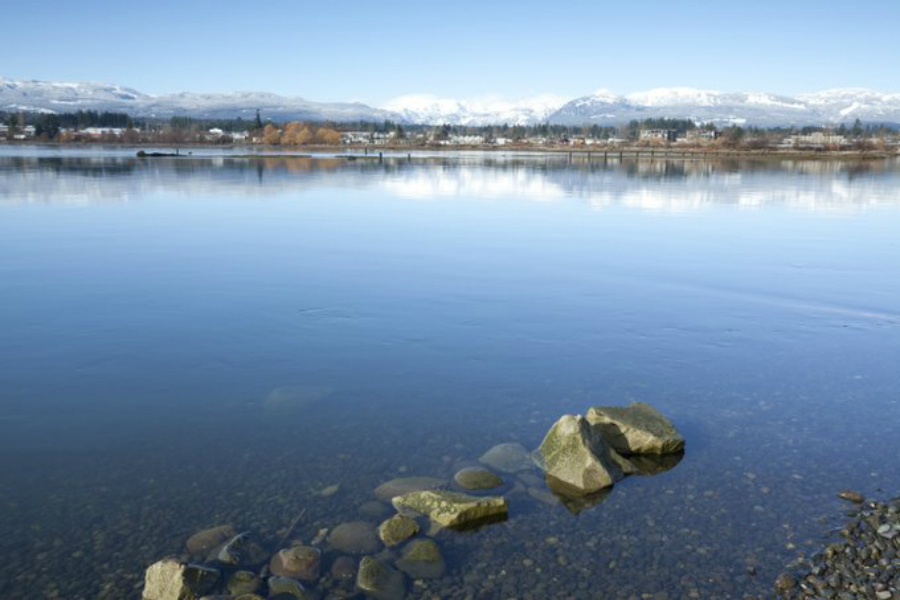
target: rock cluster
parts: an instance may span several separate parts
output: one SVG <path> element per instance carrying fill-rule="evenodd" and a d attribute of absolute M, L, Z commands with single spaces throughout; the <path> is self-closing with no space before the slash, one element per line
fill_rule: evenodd
<path fill-rule="evenodd" d="M 676 456 L 684 450 L 684 440 L 669 420 L 649 405 L 642 403 L 633 403 L 627 407 L 591 407 L 585 417 L 578 415 L 564 415 L 551 428 L 538 449 L 537 457 L 548 478 L 549 483 L 564 495 L 592 494 L 611 486 L 626 475 L 637 473 L 648 474 L 653 471 L 653 464 L 663 455 Z"/>
<path fill-rule="evenodd" d="M 142 600 L 194 600 L 218 598 L 260 600 L 265 597 L 298 599 L 355 597 L 360 594 L 382 600 L 400 600 L 410 588 L 408 577 L 417 580 L 443 578 L 447 566 L 434 536 L 443 529 L 462 530 L 476 528 L 508 519 L 509 501 L 504 494 L 522 493 L 549 504 L 561 504 L 576 513 L 601 501 L 615 482 L 632 473 L 651 473 L 673 467 L 685 442 L 667 419 L 650 407 L 634 404 L 627 408 L 593 407 L 587 417 L 567 415 L 557 420 L 534 453 L 517 443 L 496 444 L 478 459 L 484 466 L 459 465 L 452 481 L 434 477 L 403 477 L 384 482 L 373 491 L 377 500 L 368 501 L 359 508 L 364 520 L 344 522 L 330 529 L 322 528 L 305 544 L 296 539 L 292 545 L 266 551 L 249 532 L 238 532 L 230 525 L 221 525 L 196 533 L 187 540 L 185 556 L 160 560 L 147 569 Z M 280 389 L 273 392 L 272 403 L 277 406 L 303 404 L 319 397 L 307 390 Z M 315 492 L 317 497 L 328 498 L 340 489 L 337 484 Z M 547 472 L 544 481 L 537 475 L 537 466 Z"/>
<path fill-rule="evenodd" d="M 890 600 L 900 598 L 900 497 L 887 502 L 870 501 L 864 504 L 861 494 L 845 491 L 839 494 L 841 498 L 858 504 L 849 514 L 849 520 L 839 532 L 843 539 L 827 546 L 825 550 L 795 564 L 792 569 L 779 575 L 775 583 L 775 592 L 779 597 L 791 599 L 814 598 L 862 598 L 878 600 Z"/>

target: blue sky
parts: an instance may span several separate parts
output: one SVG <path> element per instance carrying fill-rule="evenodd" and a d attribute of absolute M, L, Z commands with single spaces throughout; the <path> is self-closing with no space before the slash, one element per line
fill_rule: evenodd
<path fill-rule="evenodd" d="M 899 0 L 813 1 L 802 0 L 708 1 L 571 1 L 567 2 L 499 1 L 285 1 L 243 2 L 198 0 L 135 2 L 88 1 L 10 2 L 3 7 L 0 41 L 0 76 L 14 79 L 84 80 L 120 83 L 148 92 L 261 90 L 322 100 L 359 100 L 375 104 L 409 93 L 430 93 L 445 97 L 470 98 L 496 94 L 514 99 L 548 92 L 573 98 L 603 87 L 619 93 L 679 85 L 728 91 L 757 90 L 791 94 L 836 87 L 867 87 L 883 91 L 900 91 Z"/>

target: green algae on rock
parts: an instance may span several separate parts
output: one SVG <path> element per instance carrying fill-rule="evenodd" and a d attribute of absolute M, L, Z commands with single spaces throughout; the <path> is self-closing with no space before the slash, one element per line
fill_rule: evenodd
<path fill-rule="evenodd" d="M 393 498 L 393 505 L 399 511 L 410 510 L 427 516 L 436 523 L 444 527 L 455 528 L 466 528 L 506 519 L 508 515 L 508 502 L 506 498 L 494 496 L 480 497 L 451 491 L 418 491 Z"/>
<path fill-rule="evenodd" d="M 418 533 L 420 528 L 414 519 L 403 515 L 395 515 L 382 523 L 379 528 L 379 536 L 386 546 L 390 547 L 395 546 Z"/>
<path fill-rule="evenodd" d="M 442 577 L 446 569 L 445 561 L 436 543 L 430 539 L 418 539 L 410 542 L 403 550 L 401 558 L 397 560 L 396 567 L 414 579 L 433 579 Z"/>
<path fill-rule="evenodd" d="M 399 600 L 405 596 L 405 579 L 403 574 L 390 567 L 383 562 L 371 556 L 366 556 L 361 561 L 357 577 L 357 588 L 368 595 L 379 600 Z"/>
<path fill-rule="evenodd" d="M 585 418 L 606 440 L 617 452 L 624 454 L 669 454 L 683 451 L 685 440 L 669 420 L 648 403 L 632 403 L 627 407 L 590 407 Z"/>
<path fill-rule="evenodd" d="M 503 485 L 503 479 L 494 473 L 486 469 L 478 467 L 466 467 L 457 472 L 454 477 L 454 481 L 460 486 L 469 490 L 479 490 L 492 489 Z"/>
<path fill-rule="evenodd" d="M 583 493 L 592 493 L 610 486 L 625 476 L 623 469 L 614 457 L 611 449 L 597 431 L 593 429 L 583 417 L 574 415 L 564 415 L 550 429 L 543 440 L 539 449 L 547 475 Z"/>

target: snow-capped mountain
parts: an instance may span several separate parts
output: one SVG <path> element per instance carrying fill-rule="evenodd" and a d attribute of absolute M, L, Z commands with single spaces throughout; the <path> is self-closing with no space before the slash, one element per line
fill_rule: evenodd
<path fill-rule="evenodd" d="M 82 82 L 68 83 L 33 81 L 15 81 L 0 78 L 0 110 L 12 111 L 61 112 L 89 110 L 125 112 L 135 116 L 167 118 L 173 116 L 184 116 L 208 118 L 254 118 L 257 108 L 267 118 L 275 120 L 350 121 L 381 121 L 386 119 L 399 120 L 399 115 L 358 103 L 325 103 L 261 92 L 238 92 L 214 94 L 181 93 L 164 95 L 150 95 L 132 89 L 114 85 Z"/>
<path fill-rule="evenodd" d="M 578 125 L 591 124 L 612 125 L 635 119 L 657 118 L 662 117 L 691 119 L 697 122 L 712 122 L 722 125 L 734 124 L 767 126 L 821 124 L 834 124 L 859 119 L 867 122 L 900 123 L 900 94 L 888 94 L 862 89 L 833 90 L 793 97 L 760 92 L 725 93 L 716 91 L 678 87 L 657 89 L 620 96 L 602 90 L 593 95 L 573 100 L 548 116 L 548 121 L 555 124 Z"/>
<path fill-rule="evenodd" d="M 699 122 L 766 126 L 851 123 L 857 118 L 864 122 L 900 124 L 900 93 L 885 93 L 859 88 L 835 89 L 792 97 L 762 92 L 729 93 L 681 87 L 663 88 L 623 95 L 604 90 L 567 102 L 559 96 L 545 95 L 511 101 L 493 95 L 478 99 L 449 99 L 426 94 L 401 96 L 378 108 L 360 103 L 326 103 L 262 92 L 240 92 L 209 94 L 185 93 L 153 95 L 122 86 L 98 83 L 66 83 L 0 79 L 0 111 L 70 112 L 81 109 L 124 112 L 137 116 L 167 118 L 175 115 L 208 118 L 253 118 L 257 109 L 267 118 L 275 120 L 348 121 L 382 121 L 387 119 L 406 123 L 470 125 L 500 124 L 521 125 L 543 123 L 574 125 L 611 125 L 653 117 L 686 118 Z"/>
<path fill-rule="evenodd" d="M 384 105 L 384 109 L 401 115 L 406 122 L 428 124 L 488 125 L 493 124 L 526 125 L 544 122 L 548 116 L 566 103 L 566 98 L 553 95 L 542 95 L 531 98 L 511 101 L 496 97 L 488 97 L 476 100 L 443 99 L 429 94 L 417 94 L 398 97 Z"/>

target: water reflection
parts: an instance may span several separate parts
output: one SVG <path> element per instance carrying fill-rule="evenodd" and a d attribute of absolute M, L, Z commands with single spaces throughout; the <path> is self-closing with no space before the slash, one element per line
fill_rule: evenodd
<path fill-rule="evenodd" d="M 750 209 L 768 205 L 813 211 L 854 211 L 882 207 L 900 208 L 900 170 L 898 161 L 754 160 L 626 160 L 578 157 L 570 159 L 565 155 L 455 155 L 351 159 L 333 156 L 197 156 L 174 159 L 138 159 L 131 156 L 68 153 L 64 155 L 12 156 L 0 154 L 0 204 L 52 203 L 80 204 L 122 202 L 153 193 L 175 193 L 180 195 L 221 194 L 262 197 L 327 187 L 379 190 L 401 198 L 425 200 L 438 198 L 515 199 L 545 202 L 579 200 L 598 210 L 616 206 L 663 213 L 693 211 L 723 204 Z"/>

